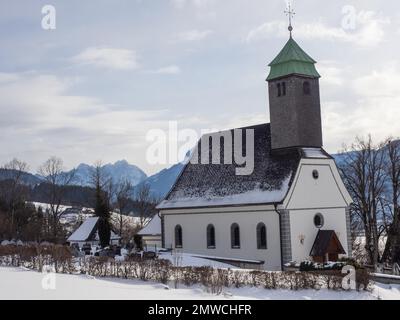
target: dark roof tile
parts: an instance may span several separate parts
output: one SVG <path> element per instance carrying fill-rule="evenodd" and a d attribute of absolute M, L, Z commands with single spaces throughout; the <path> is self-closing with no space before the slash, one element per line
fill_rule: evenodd
<path fill-rule="evenodd" d="M 236 175 L 237 164 L 194 164 L 190 162 L 185 166 L 172 189 L 163 202 L 159 205 L 159 209 L 218 206 L 274 203 L 283 201 L 290 187 L 302 156 L 299 149 L 293 149 L 281 154 L 271 154 L 271 143 L 270 123 L 242 128 L 244 130 L 249 129 L 254 131 L 254 172 L 250 175 Z M 214 133 L 203 138 L 216 137 L 222 133 Z M 224 145 L 221 142 L 220 154 L 222 160 Z M 198 154 L 201 154 L 201 139 L 198 145 L 199 150 Z M 243 143 L 243 154 L 245 154 L 245 143 Z M 246 133 L 243 131 L 243 140 L 245 140 Z M 211 142 L 209 152 L 211 155 Z"/>

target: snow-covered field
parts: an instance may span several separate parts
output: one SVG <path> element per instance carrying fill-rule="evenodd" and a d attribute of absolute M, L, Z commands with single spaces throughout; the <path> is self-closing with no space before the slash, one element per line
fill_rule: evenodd
<path fill-rule="evenodd" d="M 207 293 L 202 287 L 187 288 L 183 287 L 178 289 L 170 288 L 164 285 L 160 284 L 135 280 L 107 279 L 98 279 L 82 275 L 70 275 L 60 274 L 54 275 L 44 274 L 20 268 L 10 268 L 0 267 L 0 300 L 25 299 L 44 300 L 75 299 L 82 300 L 91 299 L 112 300 L 116 299 L 127 300 L 205 300 L 222 300 L 251 299 L 282 300 L 287 299 L 294 300 L 364 300 L 385 299 L 400 299 L 400 286 L 378 285 L 374 285 L 373 293 L 365 292 L 350 292 L 322 290 L 306 290 L 300 291 L 278 290 L 267 290 L 260 288 L 230 288 L 224 289 L 224 293 L 218 296 Z"/>
<path fill-rule="evenodd" d="M 60 222 L 63 224 L 72 223 L 76 223 L 79 219 L 84 221 L 88 218 L 94 216 L 94 209 L 92 208 L 82 207 L 79 214 L 75 213 L 67 213 L 61 216 Z M 123 218 L 124 223 L 133 226 L 138 225 L 141 219 L 137 217 L 128 216 L 124 215 Z M 37 202 L 31 202 L 37 208 L 41 207 L 45 211 L 50 208 L 50 204 Z M 111 216 L 111 221 L 115 222 L 119 222 L 120 214 L 112 211 Z M 59 209 L 62 212 L 74 208 L 71 206 L 61 205 Z"/>

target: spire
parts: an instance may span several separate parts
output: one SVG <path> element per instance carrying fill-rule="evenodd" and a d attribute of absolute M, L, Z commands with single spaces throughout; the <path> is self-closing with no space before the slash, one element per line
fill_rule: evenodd
<path fill-rule="evenodd" d="M 296 42 L 293 38 L 290 38 L 284 47 L 273 61 L 269 65 L 271 68 L 267 81 L 290 75 L 296 74 L 315 78 L 319 78 L 320 76 L 315 67 L 316 61 L 309 56 Z"/>
<path fill-rule="evenodd" d="M 321 77 L 315 67 L 316 61 L 309 56 L 297 43 L 292 36 L 293 27 L 292 24 L 292 20 L 295 13 L 292 7 L 291 1 L 288 1 L 287 8 L 284 12 L 288 17 L 289 24 L 288 29 L 290 33 L 290 37 L 286 44 L 275 59 L 269 64 L 271 68 L 267 81 L 295 74 L 315 78 Z"/>
<path fill-rule="evenodd" d="M 290 33 L 290 38 L 292 38 L 292 34 L 293 28 L 292 23 L 292 19 L 296 13 L 295 13 L 293 9 L 290 1 L 288 1 L 287 5 L 287 9 L 283 12 L 288 16 L 289 22 L 289 24 L 288 29 Z"/>

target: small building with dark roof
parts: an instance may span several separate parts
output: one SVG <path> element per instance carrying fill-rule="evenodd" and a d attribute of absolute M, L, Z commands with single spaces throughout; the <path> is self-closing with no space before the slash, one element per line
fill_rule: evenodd
<path fill-rule="evenodd" d="M 315 67 L 315 62 L 291 37 L 270 65 L 271 70 L 268 76 L 269 104 L 271 122 L 204 135 L 201 139 L 171 190 L 158 207 L 161 218 L 162 244 L 164 248 L 178 249 L 188 253 L 224 258 L 228 261 L 256 261 L 255 265 L 270 270 L 281 270 L 287 262 L 326 258 L 338 259 L 342 255 L 351 255 L 349 209 L 352 200 L 343 183 L 334 160 L 323 148 L 319 86 L 320 75 Z"/>
<path fill-rule="evenodd" d="M 346 253 L 335 231 L 331 230 L 319 230 L 312 248 L 310 254 L 314 261 L 318 262 L 323 263 L 330 261 L 337 261 L 340 254 L 341 255 L 345 255 Z"/>

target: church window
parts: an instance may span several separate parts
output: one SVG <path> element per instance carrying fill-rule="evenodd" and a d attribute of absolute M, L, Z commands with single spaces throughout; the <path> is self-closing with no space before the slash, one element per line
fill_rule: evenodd
<path fill-rule="evenodd" d="M 282 82 L 282 96 L 286 96 L 286 83 L 284 82 Z"/>
<path fill-rule="evenodd" d="M 310 95 L 311 93 L 311 87 L 309 82 L 307 81 L 306 80 L 303 84 L 303 91 L 304 95 Z"/>
<path fill-rule="evenodd" d="M 322 214 L 321 213 L 317 213 L 314 217 L 314 224 L 318 229 L 319 227 L 319 229 L 323 227 L 324 223 L 324 218 Z"/>
<path fill-rule="evenodd" d="M 183 246 L 182 228 L 180 225 L 177 225 L 175 228 L 175 247 L 178 248 L 182 248 Z"/>
<path fill-rule="evenodd" d="M 259 223 L 257 226 L 257 231 L 256 229 L 257 235 L 257 248 L 260 249 L 267 249 L 267 232 L 266 227 L 264 223 Z"/>
<path fill-rule="evenodd" d="M 207 228 L 207 245 L 208 249 L 215 249 L 216 245 L 215 234 L 215 228 L 211 223 Z"/>
<path fill-rule="evenodd" d="M 279 98 L 282 94 L 281 88 L 281 84 L 279 82 L 277 85 L 278 96 Z"/>
<path fill-rule="evenodd" d="M 233 223 L 231 227 L 231 245 L 233 249 L 240 249 L 240 229 L 238 224 L 237 223 Z"/>

